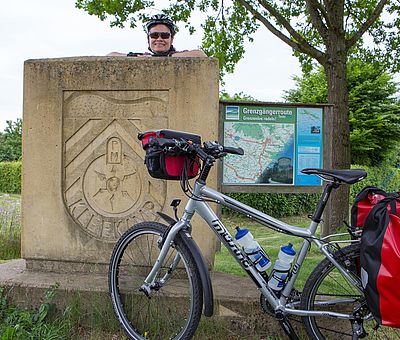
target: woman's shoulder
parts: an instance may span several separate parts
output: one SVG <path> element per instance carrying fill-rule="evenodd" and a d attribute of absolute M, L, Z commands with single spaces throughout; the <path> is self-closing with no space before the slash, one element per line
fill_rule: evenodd
<path fill-rule="evenodd" d="M 196 50 L 191 50 L 177 51 L 171 55 L 173 56 L 171 57 L 207 57 L 207 56 L 204 52 L 204 51 L 198 49 Z"/>

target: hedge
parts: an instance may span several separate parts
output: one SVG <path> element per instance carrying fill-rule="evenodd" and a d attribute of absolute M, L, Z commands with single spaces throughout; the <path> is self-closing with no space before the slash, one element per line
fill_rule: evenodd
<path fill-rule="evenodd" d="M 266 194 L 256 193 L 231 193 L 229 196 L 265 213 L 278 218 L 289 216 L 309 214 L 313 213 L 321 194 L 276 194 L 270 193 Z M 370 185 L 379 187 L 389 192 L 400 191 L 400 169 L 385 166 L 377 167 L 368 167 L 355 165 L 351 168 L 362 168 L 367 171 L 368 176 L 362 181 L 350 186 L 350 204 L 354 203 L 354 198 L 363 187 Z M 223 208 L 224 213 L 230 212 L 230 210 Z"/>
<path fill-rule="evenodd" d="M 367 177 L 363 180 L 351 186 L 350 195 L 350 204 L 354 201 L 355 196 L 366 186 L 375 186 L 380 188 L 388 192 L 396 192 L 400 191 L 400 169 L 398 168 L 387 166 L 373 167 L 361 166 L 353 165 L 352 168 L 360 168 L 364 169 L 368 173 Z"/>
<path fill-rule="evenodd" d="M 229 196 L 239 201 L 274 217 L 279 218 L 287 216 L 309 214 L 313 212 L 319 198 L 319 194 L 291 194 L 263 193 L 265 194 L 257 193 L 230 193 Z M 230 212 L 230 210 L 224 208 L 222 212 L 226 213 Z"/>
<path fill-rule="evenodd" d="M 13 162 L 0 162 L 0 192 L 4 193 L 21 194 L 21 161 L 15 161 Z"/>

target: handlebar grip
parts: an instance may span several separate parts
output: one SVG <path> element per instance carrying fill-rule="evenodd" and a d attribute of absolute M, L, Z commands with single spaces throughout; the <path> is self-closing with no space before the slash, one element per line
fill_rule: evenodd
<path fill-rule="evenodd" d="M 241 148 L 230 147 L 224 146 L 223 148 L 223 152 L 229 153 L 231 154 L 244 155 L 244 150 Z"/>

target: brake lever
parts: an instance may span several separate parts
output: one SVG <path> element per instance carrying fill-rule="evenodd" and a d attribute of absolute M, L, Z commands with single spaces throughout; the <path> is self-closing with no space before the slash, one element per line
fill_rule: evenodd
<path fill-rule="evenodd" d="M 215 157 L 218 158 L 222 158 L 226 156 L 228 154 L 225 152 L 220 152 L 222 153 L 217 153 L 219 154 Z"/>

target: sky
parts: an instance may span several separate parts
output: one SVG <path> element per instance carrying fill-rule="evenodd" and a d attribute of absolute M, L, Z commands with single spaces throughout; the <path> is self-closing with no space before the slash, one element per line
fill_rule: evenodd
<path fill-rule="evenodd" d="M 123 29 L 110 27 L 107 21 L 103 22 L 95 16 L 90 16 L 85 11 L 75 8 L 75 0 L 18 0 L 4 1 L 0 15 L 0 132 L 6 127 L 6 120 L 15 120 L 22 117 L 23 107 L 23 65 L 25 60 L 31 59 L 54 58 L 77 56 L 103 56 L 112 51 L 125 52 L 133 51 L 142 52 L 147 50 L 146 36 L 141 27 L 135 29 L 127 28 Z M 254 42 L 245 44 L 246 54 L 238 64 L 234 73 L 225 76 L 225 86 L 219 88 L 231 94 L 242 92 L 259 100 L 271 102 L 282 101 L 283 92 L 294 87 L 293 75 L 301 75 L 299 63 L 288 46 L 262 27 L 254 36 Z M 183 27 L 175 38 L 174 45 L 178 50 L 195 49 L 201 45 L 202 32 L 190 36 Z M 154 8 L 154 15 L 162 8 Z M 199 22 L 201 18 L 193 18 Z"/>

